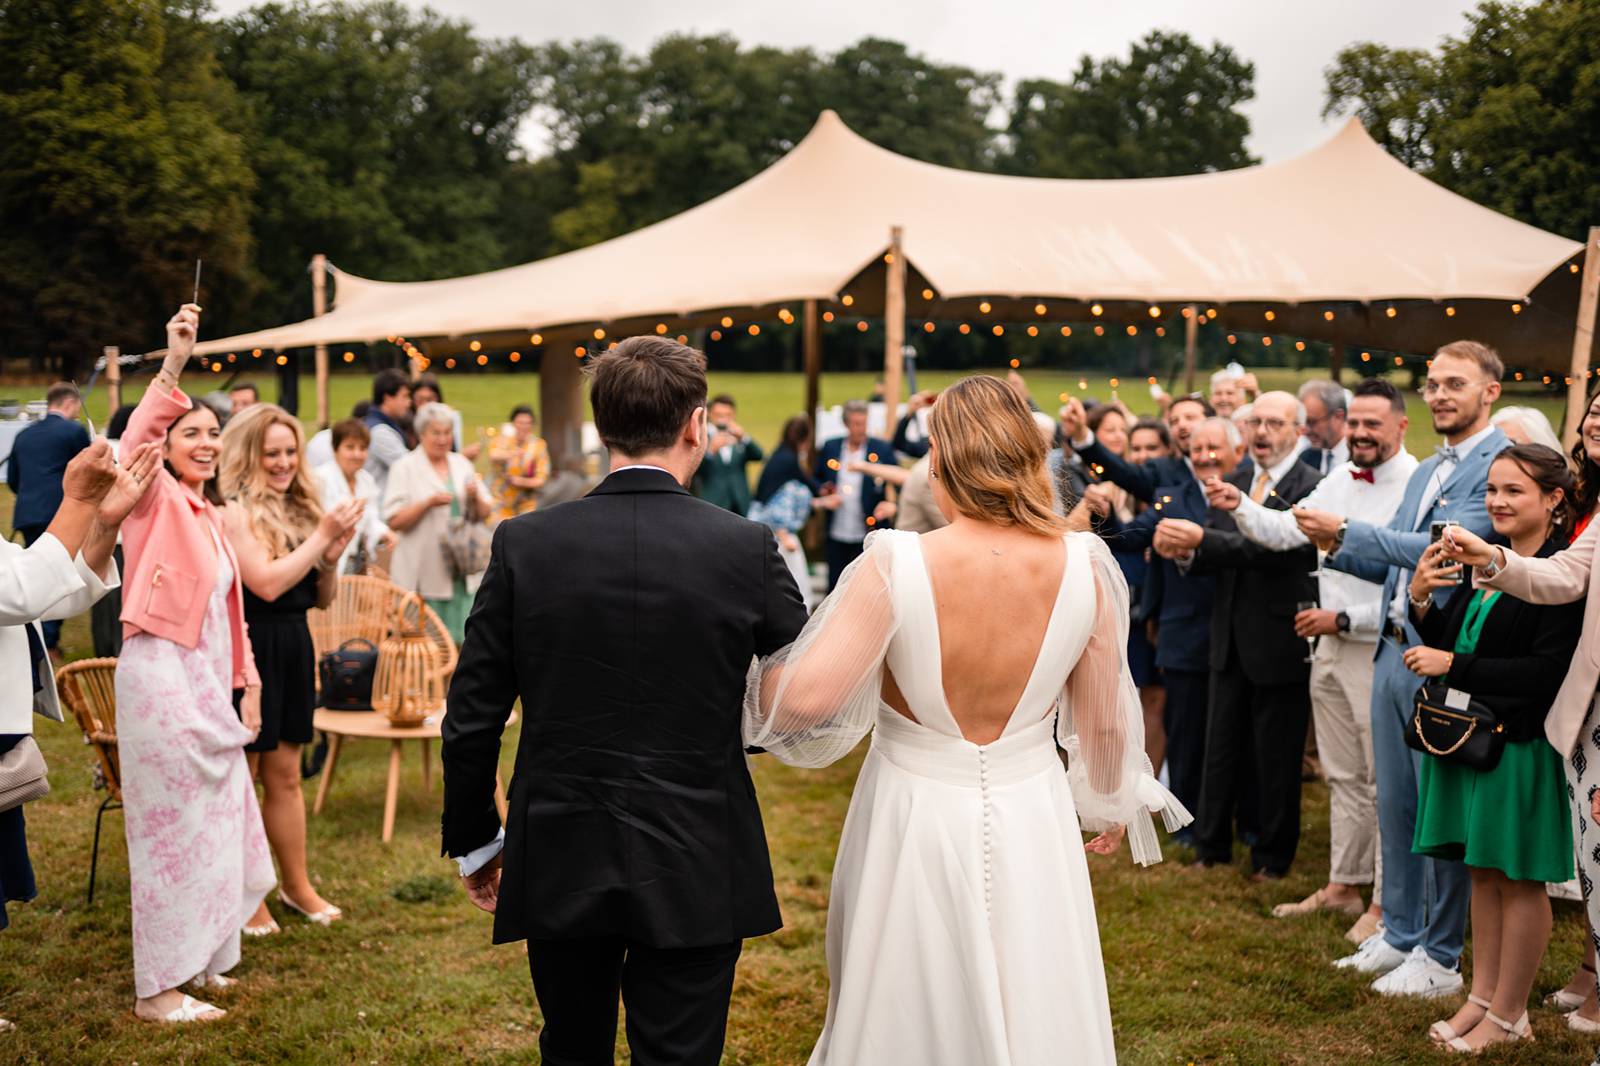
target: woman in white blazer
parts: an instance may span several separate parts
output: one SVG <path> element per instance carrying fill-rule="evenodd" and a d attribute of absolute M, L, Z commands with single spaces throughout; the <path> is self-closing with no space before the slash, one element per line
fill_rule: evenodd
<path fill-rule="evenodd" d="M 85 611 L 120 580 L 112 555 L 119 526 L 151 482 L 161 458 L 155 446 L 140 449 L 125 467 L 116 467 L 109 445 L 102 439 L 92 443 L 70 462 L 63 475 L 63 501 L 45 533 L 28 549 L 9 541 L 0 541 L 0 756 L 31 737 L 34 711 L 59 723 L 63 718 L 49 658 L 44 649 L 39 621 L 64 619 Z M 37 892 L 28 855 L 23 811 L 20 806 L 0 812 L 0 930 L 8 926 L 5 903 L 31 900 Z M 0 1029 L 13 1027 L 0 1018 Z"/>

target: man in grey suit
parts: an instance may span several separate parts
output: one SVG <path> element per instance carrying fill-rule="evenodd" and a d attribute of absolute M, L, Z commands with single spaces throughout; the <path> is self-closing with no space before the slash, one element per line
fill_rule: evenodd
<path fill-rule="evenodd" d="M 1494 456 L 1511 443 L 1490 421 L 1492 405 L 1500 394 L 1504 366 L 1496 351 L 1480 343 L 1463 340 L 1450 343 L 1435 353 L 1421 394 L 1445 443 L 1412 474 L 1395 517 L 1385 528 L 1310 508 L 1295 511 L 1303 533 L 1329 553 L 1325 565 L 1384 585 L 1383 602 L 1388 606 L 1376 652 L 1372 704 L 1372 738 L 1383 868 L 1383 930 L 1366 940 L 1357 952 L 1334 965 L 1375 975 L 1374 990 L 1387 995 L 1445 996 L 1461 991 L 1459 966 L 1470 894 L 1469 878 L 1462 863 L 1423 857 L 1412 852 L 1421 757 L 1405 746 L 1404 738 L 1420 679 L 1402 663 L 1406 648 L 1422 642 L 1408 621 L 1409 576 L 1430 540 L 1431 523 L 1451 520 L 1486 538 L 1493 532 L 1485 507 L 1486 475 Z"/>

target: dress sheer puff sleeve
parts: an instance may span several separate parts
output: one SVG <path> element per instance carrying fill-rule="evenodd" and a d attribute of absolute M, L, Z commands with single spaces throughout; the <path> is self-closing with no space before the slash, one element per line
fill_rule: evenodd
<path fill-rule="evenodd" d="M 1151 816 L 1160 813 L 1169 832 L 1192 822 L 1191 813 L 1156 780 L 1144 749 L 1143 711 L 1125 658 L 1130 616 L 1126 581 L 1109 549 L 1097 537 L 1087 536 L 1096 591 L 1095 618 L 1090 638 L 1065 684 L 1057 726 L 1057 741 L 1068 755 L 1068 778 L 1083 829 L 1100 832 L 1125 824 L 1132 857 L 1143 866 L 1161 861 L 1162 854 Z"/>
<path fill-rule="evenodd" d="M 898 625 L 889 589 L 894 531 L 870 533 L 862 555 L 845 570 L 836 588 L 812 616 L 794 643 L 751 665 L 743 713 L 743 739 L 747 746 L 762 748 L 786 764 L 811 768 L 827 766 L 847 754 L 873 726 L 880 701 L 886 651 Z"/>

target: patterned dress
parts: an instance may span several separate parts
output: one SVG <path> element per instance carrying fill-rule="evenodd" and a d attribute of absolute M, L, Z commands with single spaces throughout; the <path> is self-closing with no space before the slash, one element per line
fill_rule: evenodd
<path fill-rule="evenodd" d="M 218 574 L 195 649 L 141 632 L 127 638 L 116 670 L 118 733 L 132 902 L 133 951 L 136 995 L 143 999 L 179 986 L 197 976 L 225 973 L 239 962 L 241 928 L 275 883 L 275 874 L 243 748 L 249 737 L 232 704 L 231 645 L 227 603 L 234 571 L 218 543 Z"/>
<path fill-rule="evenodd" d="M 491 481 L 491 490 L 499 504 L 497 519 L 509 518 L 534 511 L 539 503 L 539 490 L 517 487 L 510 482 L 511 477 L 539 477 L 548 482 L 551 474 L 551 461 L 546 441 L 533 435 L 526 443 L 519 444 L 512 438 L 506 438 L 506 444 L 492 453 L 491 459 L 494 472 Z"/>

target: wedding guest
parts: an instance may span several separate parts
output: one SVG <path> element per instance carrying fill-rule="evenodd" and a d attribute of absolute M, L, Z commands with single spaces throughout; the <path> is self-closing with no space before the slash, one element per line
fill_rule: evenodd
<path fill-rule="evenodd" d="M 1127 462 L 1100 446 L 1087 425 L 1087 414 L 1080 399 L 1073 397 L 1061 408 L 1061 422 L 1063 437 L 1088 465 L 1102 469 L 1102 477 L 1127 490 L 1139 501 L 1152 502 L 1157 486 L 1182 485 L 1193 478 L 1190 436 L 1193 428 L 1215 414 L 1209 403 L 1198 396 L 1181 396 L 1168 405 L 1166 421 L 1171 437 L 1172 455 L 1153 457 L 1137 464 Z"/>
<path fill-rule="evenodd" d="M 1257 829 L 1251 851 L 1254 882 L 1284 878 L 1296 854 L 1300 835 L 1301 783 L 1299 768 L 1310 712 L 1305 645 L 1289 624 L 1298 604 L 1315 599 L 1316 551 L 1307 545 L 1280 552 L 1264 548 L 1241 535 L 1230 513 L 1215 511 L 1204 522 L 1166 517 L 1157 525 L 1152 544 L 1157 553 L 1198 575 L 1217 575 L 1210 643 L 1211 691 L 1196 838 L 1197 864 L 1207 866 L 1232 863 L 1235 822 Z M 1297 460 L 1294 448 L 1304 423 L 1305 411 L 1293 394 L 1269 391 L 1254 402 L 1247 422 L 1254 470 L 1216 474 L 1207 486 L 1226 479 L 1256 504 L 1284 512 L 1315 488 L 1320 475 Z M 1248 797 L 1253 782 L 1256 802 L 1251 812 Z"/>
<path fill-rule="evenodd" d="M 0 680 L 0 757 L 32 745 L 34 713 L 60 723 L 64 718 L 39 625 L 40 618 L 78 615 L 117 584 L 120 576 L 112 555 L 119 525 L 148 488 L 159 465 L 159 449 L 148 444 L 119 469 L 106 442 L 96 442 L 69 461 L 62 477 L 63 498 L 45 531 L 26 549 L 9 540 L 0 540 Z M 0 812 L 0 931 L 8 927 L 7 902 L 27 902 L 36 896 L 35 874 L 29 856 L 23 803 Z M 13 1023 L 0 1018 L 0 1033 L 16 1028 Z"/>
<path fill-rule="evenodd" d="M 1381 877 L 1371 732 L 1373 658 L 1384 611 L 1382 585 L 1327 567 L 1318 569 L 1318 607 L 1295 614 L 1295 634 L 1316 641 L 1310 680 L 1312 710 L 1330 797 L 1330 855 L 1328 883 L 1298 902 L 1278 904 L 1272 911 L 1275 917 L 1303 916 L 1322 910 L 1337 910 L 1357 919 L 1345 937 L 1359 944 L 1376 931 L 1381 915 Z M 1417 461 L 1402 448 L 1407 423 L 1404 400 L 1392 383 L 1370 378 L 1357 386 L 1347 412 L 1350 459 L 1300 501 L 1302 507 L 1328 510 L 1375 524 L 1387 524 L 1394 516 Z M 1309 544 L 1291 512 L 1270 509 L 1251 500 L 1236 488 L 1218 484 L 1207 494 L 1213 507 L 1232 512 L 1239 531 L 1254 542 L 1279 552 Z M 1373 885 L 1371 906 L 1363 908 L 1360 886 Z"/>
<path fill-rule="evenodd" d="M 909 397 L 906 413 L 902 416 L 896 426 L 892 442 L 897 453 L 915 459 L 922 459 L 930 449 L 930 442 L 926 428 L 927 415 L 921 412 L 931 409 L 938 396 L 937 390 L 922 390 Z"/>
<path fill-rule="evenodd" d="M 1084 497 L 1084 492 L 1096 477 L 1076 451 L 1068 447 L 1057 447 L 1056 442 L 1061 428 L 1056 420 L 1042 411 L 1035 410 L 1031 413 L 1046 450 L 1046 464 L 1051 486 L 1053 503 L 1057 514 L 1064 516 L 1078 506 Z M 1090 415 L 1098 414 L 1106 405 L 1100 405 Z"/>
<path fill-rule="evenodd" d="M 747 466 L 762 461 L 764 454 L 758 443 L 748 437 L 737 421 L 735 401 L 730 395 L 722 394 L 710 399 L 707 413 L 711 436 L 705 457 L 696 473 L 693 486 L 696 494 L 717 506 L 744 516 L 750 508 L 751 496 Z"/>
<path fill-rule="evenodd" d="M 1404 603 L 1410 575 L 1430 539 L 1430 523 L 1451 520 L 1470 530 L 1487 534 L 1491 526 L 1483 502 L 1489 464 L 1509 442 L 1490 422 L 1491 405 L 1499 398 L 1503 364 L 1494 349 L 1473 341 L 1456 341 L 1437 350 L 1420 391 L 1431 412 L 1434 430 L 1446 439 L 1436 455 L 1423 460 L 1409 480 L 1396 516 L 1386 525 L 1312 508 L 1296 508 L 1297 521 L 1310 540 L 1330 553 L 1323 564 L 1384 585 L 1385 621 L 1375 654 L 1372 713 L 1372 735 L 1383 873 L 1383 929 L 1334 965 L 1374 976 L 1373 989 L 1384 995 L 1448 996 L 1463 987 L 1459 967 L 1470 890 L 1466 870 L 1459 862 L 1413 853 L 1417 794 L 1416 761 L 1403 739 L 1413 711 L 1416 679 L 1402 662 L 1405 649 L 1419 642 Z"/>
<path fill-rule="evenodd" d="M 1210 403 L 1216 414 L 1226 418 L 1233 418 L 1240 407 L 1253 401 L 1259 390 L 1255 376 L 1245 371 L 1237 363 L 1231 363 L 1213 374 L 1210 380 Z"/>
<path fill-rule="evenodd" d="M 1306 422 L 1299 459 L 1317 470 L 1324 477 L 1348 461 L 1351 454 L 1346 440 L 1349 398 L 1344 388 L 1336 380 L 1318 379 L 1303 383 L 1297 394 L 1306 411 Z"/>
<path fill-rule="evenodd" d="M 799 538 L 812 513 L 817 484 L 807 471 L 807 453 L 811 436 L 810 420 L 801 414 L 787 420 L 782 428 L 780 441 L 762 470 L 748 514 L 749 518 L 772 529 L 782 556 L 796 582 L 808 611 L 815 606 L 807 560 Z"/>
<path fill-rule="evenodd" d="M 222 435 L 218 489 L 225 502 L 222 522 L 242 576 L 245 621 L 261 685 L 258 734 L 245 748 L 252 775 L 263 784 L 262 820 L 280 871 L 279 902 L 317 925 L 329 925 L 343 913 L 317 893 L 307 873 L 305 808 L 301 787 L 301 747 L 313 739 L 316 657 L 305 614 L 311 607 L 328 607 L 337 591 L 339 559 L 357 529 L 365 503 L 353 498 L 324 511 L 318 484 L 302 461 L 301 423 L 275 404 L 255 404 L 230 420 Z M 264 901 L 243 929 L 248 936 L 266 935 L 278 930 Z"/>
<path fill-rule="evenodd" d="M 97 599 L 90 610 L 90 627 L 93 652 L 96 657 L 114 657 L 120 654 L 122 642 L 122 624 L 120 618 L 122 606 L 122 591 L 119 583 Z M 121 461 L 120 441 L 134 409 L 133 404 L 123 404 L 116 409 L 107 421 L 104 433 L 114 459 Z M 120 571 L 125 566 L 120 534 L 113 552 L 113 559 Z"/>
<path fill-rule="evenodd" d="M 452 411 L 437 402 L 418 409 L 414 422 L 420 444 L 392 467 L 383 496 L 383 515 L 387 526 L 399 535 L 391 563 L 391 580 L 402 588 L 420 593 L 435 611 L 458 645 L 464 634 L 464 624 L 474 598 L 467 588 L 466 575 L 455 574 L 444 547 L 452 518 L 479 520 L 493 507 L 469 460 L 453 449 Z"/>
<path fill-rule="evenodd" d="M 1595 928 L 1600 928 L 1600 852 L 1594 845 L 1600 807 L 1593 799 L 1600 791 L 1600 699 L 1596 695 L 1600 658 L 1596 634 L 1600 632 L 1600 582 L 1592 572 L 1600 557 L 1594 550 L 1600 528 L 1592 520 L 1596 498 L 1600 493 L 1600 388 L 1598 384 L 1590 397 L 1572 455 L 1579 467 L 1575 499 L 1582 533 L 1566 549 L 1549 558 L 1527 558 L 1516 552 L 1489 545 L 1471 531 L 1453 528 L 1447 532 L 1447 555 L 1474 568 L 1475 583 L 1482 588 L 1498 589 L 1527 602 L 1551 604 L 1586 600 L 1582 638 L 1545 724 L 1545 735 L 1564 760 L 1578 848 L 1579 880 L 1584 892 L 1589 933 L 1585 962 L 1554 999 L 1558 1009 L 1567 1010 L 1569 1027 L 1586 1033 L 1597 1031 L 1594 977 Z"/>
<path fill-rule="evenodd" d="M 551 476 L 551 460 L 546 442 L 536 434 L 537 419 L 530 405 L 520 404 L 512 408 L 509 420 L 514 432 L 498 435 L 490 449 L 491 491 L 499 502 L 498 517 L 503 519 L 534 511 L 539 506 L 540 495 Z"/>
<path fill-rule="evenodd" d="M 1438 678 L 1492 710 L 1506 739 L 1497 765 L 1483 772 L 1447 757 L 1422 755 L 1413 850 L 1465 863 L 1471 878 L 1473 973 L 1469 1000 L 1447 1020 L 1434 1023 L 1429 1036 L 1457 1051 L 1476 1051 L 1489 1044 L 1532 1038 L 1526 1005 L 1550 935 L 1553 918 L 1545 885 L 1573 877 L 1574 844 L 1560 754 L 1544 739 L 1544 724 L 1578 644 L 1583 618 L 1582 605 L 1537 606 L 1498 590 L 1459 584 L 1460 566 L 1445 557 L 1442 541 L 1424 551 L 1409 586 L 1411 621 L 1425 643 L 1406 649 L 1405 664 L 1418 677 Z M 1508 446 L 1489 467 L 1485 501 L 1495 532 L 1509 541 L 1511 551 L 1528 558 L 1549 558 L 1567 545 L 1563 530 L 1572 524 L 1573 476 L 1559 451 L 1535 444 Z M 1441 589 L 1449 594 L 1442 606 L 1434 598 Z"/>
<path fill-rule="evenodd" d="M 68 462 L 91 443 L 87 429 L 77 421 L 82 408 L 82 401 L 76 386 L 70 382 L 56 382 L 46 392 L 46 414 L 43 419 L 25 427 L 15 437 L 7 464 L 7 481 L 16 497 L 12 517 L 13 528 L 23 536 L 24 545 L 30 546 L 43 534 L 63 498 L 62 479 Z M 42 626 L 47 649 L 57 658 L 61 621 L 52 619 Z"/>
<path fill-rule="evenodd" d="M 925 454 L 909 468 L 900 496 L 896 517 L 896 528 L 919 533 L 930 532 L 948 525 L 948 520 L 938 507 L 933 493 L 930 474 L 932 464 Z"/>
<path fill-rule="evenodd" d="M 233 384 L 228 391 L 228 396 L 230 403 L 230 415 L 235 416 L 260 402 L 259 392 L 256 385 L 247 381 Z"/>
<path fill-rule="evenodd" d="M 167 356 L 131 418 L 121 446 L 131 455 L 150 442 L 160 443 L 166 464 L 122 526 L 127 559 L 123 646 L 116 668 L 117 727 L 132 910 L 135 1015 L 148 1021 L 185 1022 L 218 1019 L 225 1012 L 179 991 L 192 979 L 204 988 L 234 983 L 222 975 L 239 962 L 240 930 L 274 884 L 273 868 L 244 750 L 260 728 L 261 685 L 246 627 L 238 560 L 223 530 L 215 478 L 222 429 L 213 410 L 190 402 L 177 383 L 195 343 L 200 308 L 189 303 L 168 323 Z M 244 690 L 236 710 L 234 692 Z"/>
<path fill-rule="evenodd" d="M 396 535 L 384 525 L 381 516 L 381 494 L 373 477 L 365 468 L 371 434 L 360 420 L 352 417 L 334 424 L 331 428 L 333 458 L 319 466 L 311 468 L 318 487 L 322 510 L 331 512 L 349 500 L 361 500 L 364 506 L 353 537 L 345 547 L 336 567 L 337 573 L 361 573 L 367 568 L 361 559 L 370 560 L 381 550 L 394 550 Z"/>
<path fill-rule="evenodd" d="M 371 433 L 367 466 L 381 490 L 385 487 L 390 468 L 408 454 L 407 436 L 404 422 L 412 412 L 412 394 L 411 383 L 404 372 L 395 368 L 385 368 L 373 377 L 371 405 L 363 420 Z"/>
<path fill-rule="evenodd" d="M 1513 444 L 1535 443 L 1545 446 L 1559 453 L 1563 451 L 1560 440 L 1546 415 L 1534 408 L 1525 406 L 1507 406 L 1497 410 L 1491 420 Z"/>
<path fill-rule="evenodd" d="M 334 446 L 332 440 L 332 426 L 324 426 L 308 439 L 305 450 L 305 462 L 314 471 L 334 460 Z M 372 404 L 366 400 L 361 400 L 352 406 L 350 417 L 365 424 L 365 417 Z"/>
<path fill-rule="evenodd" d="M 428 403 L 444 404 L 445 400 L 439 378 L 431 372 L 425 372 L 418 375 L 412 383 L 412 410 L 419 410 Z M 475 440 L 466 444 L 464 437 L 462 416 L 458 409 L 448 408 L 451 412 L 452 423 L 453 449 L 472 461 L 476 461 L 482 451 L 483 445 L 481 441 Z"/>
<path fill-rule="evenodd" d="M 861 555 L 867 531 L 886 523 L 892 505 L 886 505 L 884 486 L 879 479 L 868 477 L 851 466 L 858 462 L 894 464 L 897 457 L 890 442 L 867 436 L 868 405 L 864 401 L 852 400 L 842 405 L 846 436 L 824 442 L 816 452 L 814 475 L 821 488 L 823 508 L 832 512 L 827 521 L 825 552 L 829 573 L 828 586 L 830 592 L 847 565 Z"/>

